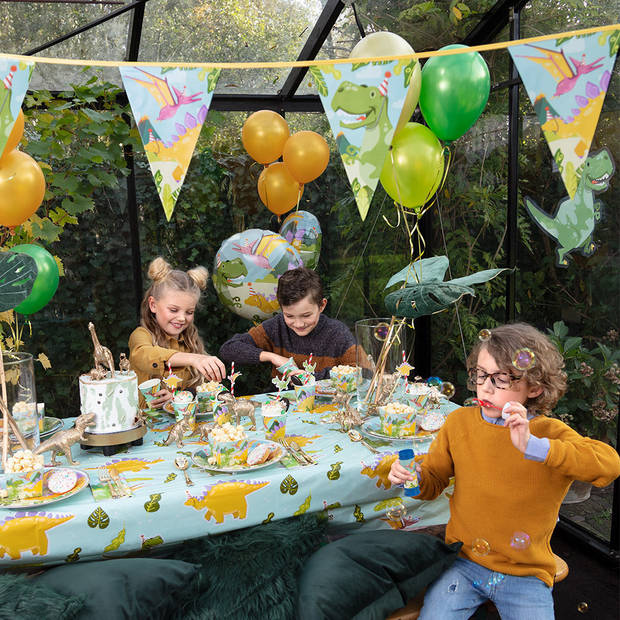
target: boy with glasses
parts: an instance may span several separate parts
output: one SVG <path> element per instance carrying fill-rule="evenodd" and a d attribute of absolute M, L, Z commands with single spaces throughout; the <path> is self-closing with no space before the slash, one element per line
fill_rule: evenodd
<path fill-rule="evenodd" d="M 420 620 L 467 618 L 488 598 L 493 601 L 503 619 L 548 620 L 554 618 L 552 591 L 556 563 L 549 544 L 561 503 L 572 481 L 578 478 L 603 488 L 620 475 L 620 459 L 613 447 L 580 435 L 561 421 L 547 416 L 567 388 L 562 356 L 546 336 L 528 324 L 518 323 L 495 328 L 474 347 L 467 360 L 470 387 L 475 389 L 479 406 L 462 408 L 451 413 L 440 430 L 418 472 L 421 492 L 417 499 L 433 500 L 447 487 L 451 476 L 455 479 L 454 493 L 450 501 L 450 518 L 446 530 L 446 543 L 462 541 L 460 558 L 427 590 Z M 395 460 L 389 475 L 391 483 L 400 484 L 413 477 Z"/>

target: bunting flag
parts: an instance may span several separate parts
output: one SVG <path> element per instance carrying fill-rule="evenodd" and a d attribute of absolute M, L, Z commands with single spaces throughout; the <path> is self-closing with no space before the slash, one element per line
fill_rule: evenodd
<path fill-rule="evenodd" d="M 18 115 L 30 81 L 35 63 L 3 56 L 0 60 L 0 155 L 3 152 Z"/>
<path fill-rule="evenodd" d="M 171 217 L 177 200 L 203 124 L 206 118 L 211 99 L 221 70 L 214 68 L 189 68 L 145 66 L 121 66 L 119 70 L 145 150 L 162 204 L 168 221 Z"/>
<path fill-rule="evenodd" d="M 347 64 L 313 66 L 309 68 L 336 141 L 362 220 L 366 218 L 394 132 L 402 110 L 412 74 L 417 59 L 400 60 L 367 62 Z"/>
<path fill-rule="evenodd" d="M 564 36 L 542 42 L 516 45 L 508 48 L 541 124 L 542 130 L 561 175 L 570 198 L 574 197 L 580 180 L 610 80 L 620 40 L 620 29 L 577 36 Z"/>

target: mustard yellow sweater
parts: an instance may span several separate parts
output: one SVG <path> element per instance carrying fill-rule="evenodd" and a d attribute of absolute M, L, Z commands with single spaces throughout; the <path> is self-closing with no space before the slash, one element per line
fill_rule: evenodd
<path fill-rule="evenodd" d="M 620 475 L 620 458 L 613 447 L 598 441 L 583 437 L 559 420 L 541 416 L 530 420 L 530 431 L 533 436 L 550 438 L 550 448 L 544 463 L 526 459 L 512 444 L 508 428 L 485 422 L 478 407 L 464 407 L 452 412 L 439 432 L 422 464 L 420 499 L 430 500 L 438 496 L 448 484 L 450 477 L 454 476 L 455 486 L 450 502 L 450 519 L 446 529 L 446 542 L 463 541 L 461 555 L 491 570 L 518 576 L 535 576 L 552 587 L 555 573 L 555 562 L 550 546 L 550 539 L 557 521 L 560 505 L 573 479 L 579 479 L 603 488 Z M 531 542 L 526 549 L 515 549 L 510 543 L 516 532 L 526 532 Z M 477 538 L 487 542 L 490 550 L 486 555 L 476 554 L 471 545 Z M 478 548 L 487 549 L 484 541 Z"/>

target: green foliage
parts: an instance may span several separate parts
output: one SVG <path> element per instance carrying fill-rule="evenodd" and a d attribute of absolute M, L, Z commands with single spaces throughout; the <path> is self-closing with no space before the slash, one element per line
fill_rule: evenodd
<path fill-rule="evenodd" d="M 553 329 L 548 331 L 550 337 L 564 358 L 568 385 L 567 391 L 556 407 L 554 414 L 583 435 L 609 441 L 614 445 L 616 437 L 615 425 L 618 414 L 618 397 L 620 393 L 620 351 L 617 347 L 619 333 L 612 329 L 605 336 L 606 342 L 598 341 L 590 348 L 581 337 L 570 336 L 568 328 L 563 321 L 558 321 L 553 324 Z"/>

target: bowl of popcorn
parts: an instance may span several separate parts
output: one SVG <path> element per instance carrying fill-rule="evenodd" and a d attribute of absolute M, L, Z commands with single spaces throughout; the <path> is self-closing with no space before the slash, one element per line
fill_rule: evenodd
<path fill-rule="evenodd" d="M 248 451 L 248 443 L 246 434 L 242 425 L 235 426 L 227 422 L 220 426 L 216 426 L 209 434 L 209 442 L 211 450 L 211 455 L 208 460 L 210 465 L 215 465 L 219 467 L 230 467 L 242 464 L 247 461 Z"/>
<path fill-rule="evenodd" d="M 382 433 L 391 437 L 406 437 L 415 435 L 416 429 L 416 417 L 418 413 L 418 409 L 409 405 L 397 402 L 391 402 L 379 408 L 380 428 Z"/>
<path fill-rule="evenodd" d="M 356 387 L 357 366 L 343 365 L 340 365 L 330 368 L 330 378 L 332 383 L 335 387 L 348 393 L 355 391 Z"/>
<path fill-rule="evenodd" d="M 43 467 L 44 459 L 43 455 L 35 455 L 29 450 L 17 450 L 13 455 L 7 458 L 6 466 L 0 484 L 0 488 L 3 492 L 2 494 L 6 499 L 11 500 L 24 499 L 41 496 L 43 493 Z"/>
<path fill-rule="evenodd" d="M 210 381 L 208 382 L 204 382 L 196 387 L 196 396 L 198 411 L 200 413 L 206 413 L 213 412 L 218 406 L 217 395 L 221 392 L 225 390 L 225 388 L 221 383 L 214 381 Z"/>
<path fill-rule="evenodd" d="M 416 382 L 408 385 L 406 392 L 406 398 L 410 403 L 413 406 L 427 410 L 439 407 L 441 398 L 441 392 L 435 387 L 422 382 Z"/>

